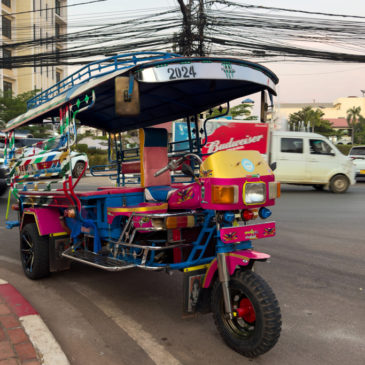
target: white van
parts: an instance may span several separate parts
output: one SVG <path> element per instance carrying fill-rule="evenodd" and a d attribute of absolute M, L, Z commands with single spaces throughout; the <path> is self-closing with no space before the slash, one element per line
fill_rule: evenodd
<path fill-rule="evenodd" d="M 349 186 L 355 183 L 355 165 L 344 155 L 326 138 L 320 134 L 305 132 L 273 131 L 270 140 L 270 154 L 269 159 L 271 163 L 276 161 L 276 168 L 274 172 L 277 180 L 283 183 L 287 183 L 305 185 L 311 185 L 316 189 L 321 190 L 327 186 L 333 193 L 342 193 L 346 192 Z"/>

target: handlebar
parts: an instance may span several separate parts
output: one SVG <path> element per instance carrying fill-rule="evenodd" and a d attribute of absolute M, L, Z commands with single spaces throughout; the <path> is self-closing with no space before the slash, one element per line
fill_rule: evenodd
<path fill-rule="evenodd" d="M 165 172 L 169 170 L 172 171 L 176 170 L 182 163 L 187 157 L 194 157 L 198 162 L 200 164 L 202 163 L 202 159 L 197 155 L 193 153 L 189 153 L 177 159 L 172 159 L 166 166 L 154 173 L 154 176 L 157 177 Z"/>

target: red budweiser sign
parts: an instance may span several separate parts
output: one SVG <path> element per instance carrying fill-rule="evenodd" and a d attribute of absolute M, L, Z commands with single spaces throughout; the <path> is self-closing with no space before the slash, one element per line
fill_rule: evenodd
<path fill-rule="evenodd" d="M 255 150 L 263 154 L 267 154 L 268 128 L 268 124 L 262 123 L 219 121 L 212 122 L 208 122 L 208 140 L 206 145 L 202 149 L 202 154 L 209 154 L 223 150 L 227 150 L 231 149 L 236 150 Z"/>

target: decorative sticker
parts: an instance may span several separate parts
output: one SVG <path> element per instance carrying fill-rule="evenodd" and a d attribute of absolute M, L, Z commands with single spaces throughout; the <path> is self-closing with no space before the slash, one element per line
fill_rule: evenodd
<path fill-rule="evenodd" d="M 253 172 L 255 168 L 253 162 L 248 159 L 242 159 L 241 163 L 244 169 L 249 172 Z"/>
<path fill-rule="evenodd" d="M 180 191 L 177 193 L 179 197 L 178 202 L 178 203 L 182 203 L 193 198 L 194 195 L 193 188 L 190 188 Z"/>

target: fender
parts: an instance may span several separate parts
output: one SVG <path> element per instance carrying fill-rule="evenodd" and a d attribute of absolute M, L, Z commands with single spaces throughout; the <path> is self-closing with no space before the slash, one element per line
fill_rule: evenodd
<path fill-rule="evenodd" d="M 26 223 L 31 219 L 32 221 L 34 220 L 37 226 L 38 232 L 40 236 L 49 235 L 67 234 L 65 230 L 61 224 L 59 219 L 60 215 L 58 209 L 52 208 L 25 208 L 23 214 L 21 222 L 20 231 Z M 29 216 L 33 216 L 33 218 Z"/>
<path fill-rule="evenodd" d="M 234 252 L 228 253 L 225 254 L 229 275 L 232 276 L 236 270 L 237 266 L 247 266 L 251 260 L 267 260 L 270 256 L 270 255 L 263 253 L 251 250 L 242 250 Z M 209 288 L 212 282 L 214 275 L 217 270 L 217 258 L 211 261 L 206 273 L 203 284 L 203 288 Z"/>

